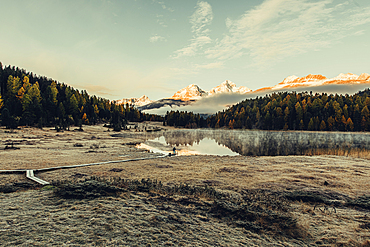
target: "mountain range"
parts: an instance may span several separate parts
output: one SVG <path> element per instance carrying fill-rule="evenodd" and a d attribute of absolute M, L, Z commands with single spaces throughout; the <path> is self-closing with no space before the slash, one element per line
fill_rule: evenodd
<path fill-rule="evenodd" d="M 145 95 L 144 95 L 139 98 L 129 98 L 118 100 L 115 102 L 118 104 L 128 104 L 136 106 L 143 106 L 149 104 L 153 102 L 153 100 L 151 100 Z"/>
<path fill-rule="evenodd" d="M 155 101 L 150 100 L 147 96 L 144 95 L 139 98 L 132 98 L 119 100 L 115 103 L 124 104 L 128 103 L 135 106 L 141 110 L 157 108 L 166 105 L 170 106 L 174 105 L 178 106 L 182 105 L 182 106 L 190 104 L 202 98 L 211 97 L 217 94 L 234 94 L 263 93 L 263 91 L 267 92 L 291 89 L 297 89 L 300 87 L 315 87 L 333 84 L 357 84 L 370 83 L 370 75 L 366 73 L 362 73 L 360 76 L 350 73 L 344 74 L 342 73 L 333 78 L 327 78 L 322 75 L 314 75 L 310 74 L 304 77 L 290 76 L 286 78 L 281 82 L 274 86 L 270 87 L 265 87 L 255 90 L 254 91 L 244 86 L 237 87 L 235 83 L 231 82 L 230 80 L 226 80 L 219 85 L 213 88 L 209 91 L 202 90 L 198 85 L 192 84 L 176 92 L 173 96 Z"/>

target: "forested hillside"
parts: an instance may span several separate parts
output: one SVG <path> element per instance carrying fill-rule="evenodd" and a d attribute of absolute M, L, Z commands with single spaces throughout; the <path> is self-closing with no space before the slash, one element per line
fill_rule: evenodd
<path fill-rule="evenodd" d="M 187 127 L 205 127 L 238 129 L 242 128 L 249 129 L 280 130 L 314 130 L 331 131 L 335 130 L 342 131 L 370 131 L 370 91 L 367 89 L 354 95 L 322 94 L 287 92 L 274 94 L 245 100 L 231 107 L 225 111 L 219 112 L 214 115 L 209 117 L 204 121 L 199 119 L 199 116 L 194 117 L 194 114 L 186 112 L 169 112 L 166 116 L 166 124 Z"/>
<path fill-rule="evenodd" d="M 160 116 L 144 114 L 131 106 L 127 105 L 119 105 L 106 99 L 94 96 L 90 96 L 85 90 L 79 91 L 70 86 L 42 76 L 38 76 L 17 67 L 8 66 L 3 68 L 0 62 L 0 100 L 1 124 L 9 128 L 14 128 L 20 125 L 36 126 L 40 127 L 45 126 L 55 126 L 59 128 L 66 129 L 71 125 L 94 124 L 101 122 L 111 122 L 117 130 L 127 121 L 135 121 L 152 120 L 163 121 Z"/>

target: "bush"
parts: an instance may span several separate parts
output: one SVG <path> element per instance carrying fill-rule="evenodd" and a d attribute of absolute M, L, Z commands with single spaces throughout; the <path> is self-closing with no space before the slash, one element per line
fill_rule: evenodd
<path fill-rule="evenodd" d="M 36 185 L 32 183 L 26 182 L 15 182 L 15 183 L 3 185 L 4 186 L 0 186 L 0 192 L 3 193 L 12 193 L 21 190 L 34 189 L 40 187 L 39 185 Z"/>
<path fill-rule="evenodd" d="M 348 206 L 354 206 L 366 209 L 370 209 L 370 196 L 364 196 L 366 195 L 362 196 L 361 196 L 352 200 L 348 200 L 346 204 Z"/>
<path fill-rule="evenodd" d="M 290 200 L 293 201 L 314 202 L 315 203 L 327 203 L 328 201 L 327 199 L 320 195 L 316 193 L 309 191 L 292 191 L 294 192 L 289 192 L 285 194 L 285 197 Z"/>
<path fill-rule="evenodd" d="M 52 184 L 55 186 L 54 194 L 59 197 L 66 199 L 82 199 L 97 198 L 105 196 L 114 196 L 126 190 L 113 186 L 106 184 L 108 183 L 101 182 L 94 180 L 88 180 L 81 182 L 75 184 L 66 182 L 57 182 Z"/>

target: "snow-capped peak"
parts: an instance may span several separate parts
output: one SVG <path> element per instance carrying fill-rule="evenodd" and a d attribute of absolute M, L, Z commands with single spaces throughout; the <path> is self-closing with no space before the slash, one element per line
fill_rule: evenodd
<path fill-rule="evenodd" d="M 367 73 L 362 73 L 358 78 L 358 80 L 365 80 L 370 81 L 370 75 Z"/>
<path fill-rule="evenodd" d="M 153 102 L 153 101 L 149 99 L 146 95 L 144 95 L 142 96 L 136 100 L 135 105 L 140 106 L 142 106 Z"/>
<path fill-rule="evenodd" d="M 288 77 L 284 79 L 282 83 L 284 84 L 288 84 L 288 83 L 292 82 L 298 78 L 297 76 L 293 75 L 292 76 L 288 76 Z"/>
<path fill-rule="evenodd" d="M 262 88 L 265 89 L 280 90 L 278 89 L 289 88 L 300 87 L 304 86 L 305 87 L 320 86 L 326 84 L 332 84 L 355 83 L 361 83 L 360 81 L 370 80 L 370 76 L 368 74 L 364 73 L 360 76 L 350 73 L 344 74 L 342 73 L 337 76 L 333 78 L 327 78 L 322 75 L 314 75 L 310 74 L 304 77 L 290 76 L 286 78 L 280 83 L 272 87 L 268 88 Z M 261 89 L 257 90 L 261 91 Z"/>
<path fill-rule="evenodd" d="M 347 74 L 340 73 L 337 77 L 332 78 L 332 80 L 357 80 L 359 76 L 351 73 L 347 73 Z"/>
<path fill-rule="evenodd" d="M 190 85 L 176 92 L 171 98 L 173 99 L 190 100 L 195 99 L 199 99 L 200 97 L 208 95 L 208 93 L 203 90 L 198 86 L 194 84 L 190 84 Z"/>
<path fill-rule="evenodd" d="M 227 93 L 231 92 L 242 93 L 242 94 L 248 92 L 253 91 L 247 87 L 241 86 L 237 88 L 235 83 L 232 82 L 228 80 L 226 80 L 223 82 L 218 86 L 213 88 L 209 91 L 209 95 L 211 95 L 219 93 Z"/>
<path fill-rule="evenodd" d="M 248 92 L 251 92 L 252 90 L 244 86 L 236 87 L 235 83 L 231 82 L 230 80 L 226 80 L 223 82 L 218 86 L 213 88 L 208 92 L 205 91 L 199 88 L 199 86 L 192 84 L 176 92 L 171 98 L 172 99 L 179 99 L 187 101 L 187 100 L 200 99 L 201 97 L 208 96 L 220 93 L 237 93 L 244 94 Z"/>
<path fill-rule="evenodd" d="M 235 88 L 234 87 L 233 92 L 240 93 L 240 94 L 244 94 L 250 92 L 252 92 L 252 90 L 247 87 L 243 86 L 239 86 L 241 87 Z"/>
<path fill-rule="evenodd" d="M 139 98 L 126 98 L 119 100 L 116 101 L 117 104 L 128 104 L 136 106 L 142 106 L 153 102 L 153 101 L 149 99 L 146 95 L 144 95 Z"/>
<path fill-rule="evenodd" d="M 225 86 L 229 88 L 237 87 L 236 86 L 236 84 L 229 80 L 226 80 L 219 85 L 221 86 Z"/>

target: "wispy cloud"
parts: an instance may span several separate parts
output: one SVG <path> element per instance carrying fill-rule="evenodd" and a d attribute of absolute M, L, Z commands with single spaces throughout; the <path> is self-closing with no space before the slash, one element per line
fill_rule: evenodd
<path fill-rule="evenodd" d="M 167 27 L 167 25 L 165 21 L 164 20 L 164 16 L 159 14 L 156 15 L 157 21 L 157 23 L 163 27 Z"/>
<path fill-rule="evenodd" d="M 207 69 L 222 68 L 223 66 L 223 62 L 216 62 L 212 63 L 204 64 L 201 65 L 197 64 L 195 65 L 195 69 Z"/>
<path fill-rule="evenodd" d="M 167 6 L 164 1 L 152 0 L 152 4 L 157 4 L 161 6 L 163 10 L 170 12 L 174 12 L 175 10 L 172 8 Z M 165 28 L 169 26 L 167 24 L 166 22 L 163 14 L 156 14 L 156 20 L 159 25 Z"/>
<path fill-rule="evenodd" d="M 166 10 L 170 12 L 174 12 L 174 9 L 170 7 L 166 6 L 166 5 L 163 1 L 153 0 L 153 3 L 157 3 L 157 4 L 161 5 L 162 9 Z"/>
<path fill-rule="evenodd" d="M 151 42 L 153 43 L 155 42 L 162 41 L 166 41 L 168 40 L 164 37 L 157 35 L 155 35 L 149 38 L 150 43 Z"/>
<path fill-rule="evenodd" d="M 98 85 L 90 85 L 84 84 L 84 85 L 80 87 L 85 89 L 83 90 L 88 90 L 86 91 L 90 94 L 102 95 L 107 96 L 114 96 L 116 95 L 114 91 L 114 90 L 111 89 L 104 86 Z M 75 85 L 78 86 L 80 85 Z"/>
<path fill-rule="evenodd" d="M 359 35 L 363 33 L 352 31 L 355 27 L 370 23 L 370 8 L 361 8 L 347 1 L 338 4 L 338 1 L 330 0 L 317 1 L 301 0 L 266 0 L 260 5 L 251 10 L 247 11 L 236 20 L 226 19 L 226 25 L 228 29 L 228 33 L 211 48 L 208 49 L 205 53 L 208 58 L 224 60 L 231 59 L 245 55 L 251 55 L 255 66 L 263 66 L 282 59 L 311 51 L 319 50 L 329 46 L 350 35 Z"/>
<path fill-rule="evenodd" d="M 174 58 L 178 58 L 182 56 L 192 56 L 196 55 L 198 50 L 203 47 L 203 46 L 212 42 L 211 38 L 209 36 L 210 31 L 207 27 L 212 23 L 213 17 L 213 13 L 211 5 L 208 3 L 203 1 L 199 1 L 195 8 L 195 12 L 190 17 L 189 21 L 192 26 L 191 31 L 193 35 L 189 45 L 183 48 L 176 51 L 175 52 Z"/>
<path fill-rule="evenodd" d="M 201 36 L 206 35 L 209 33 L 209 29 L 204 29 L 207 27 L 206 26 L 210 25 L 213 19 L 213 15 L 212 8 L 210 4 L 206 2 L 201 1 L 197 3 L 195 12 L 193 14 L 190 18 L 190 22 L 192 25 L 192 32 L 197 36 Z"/>

